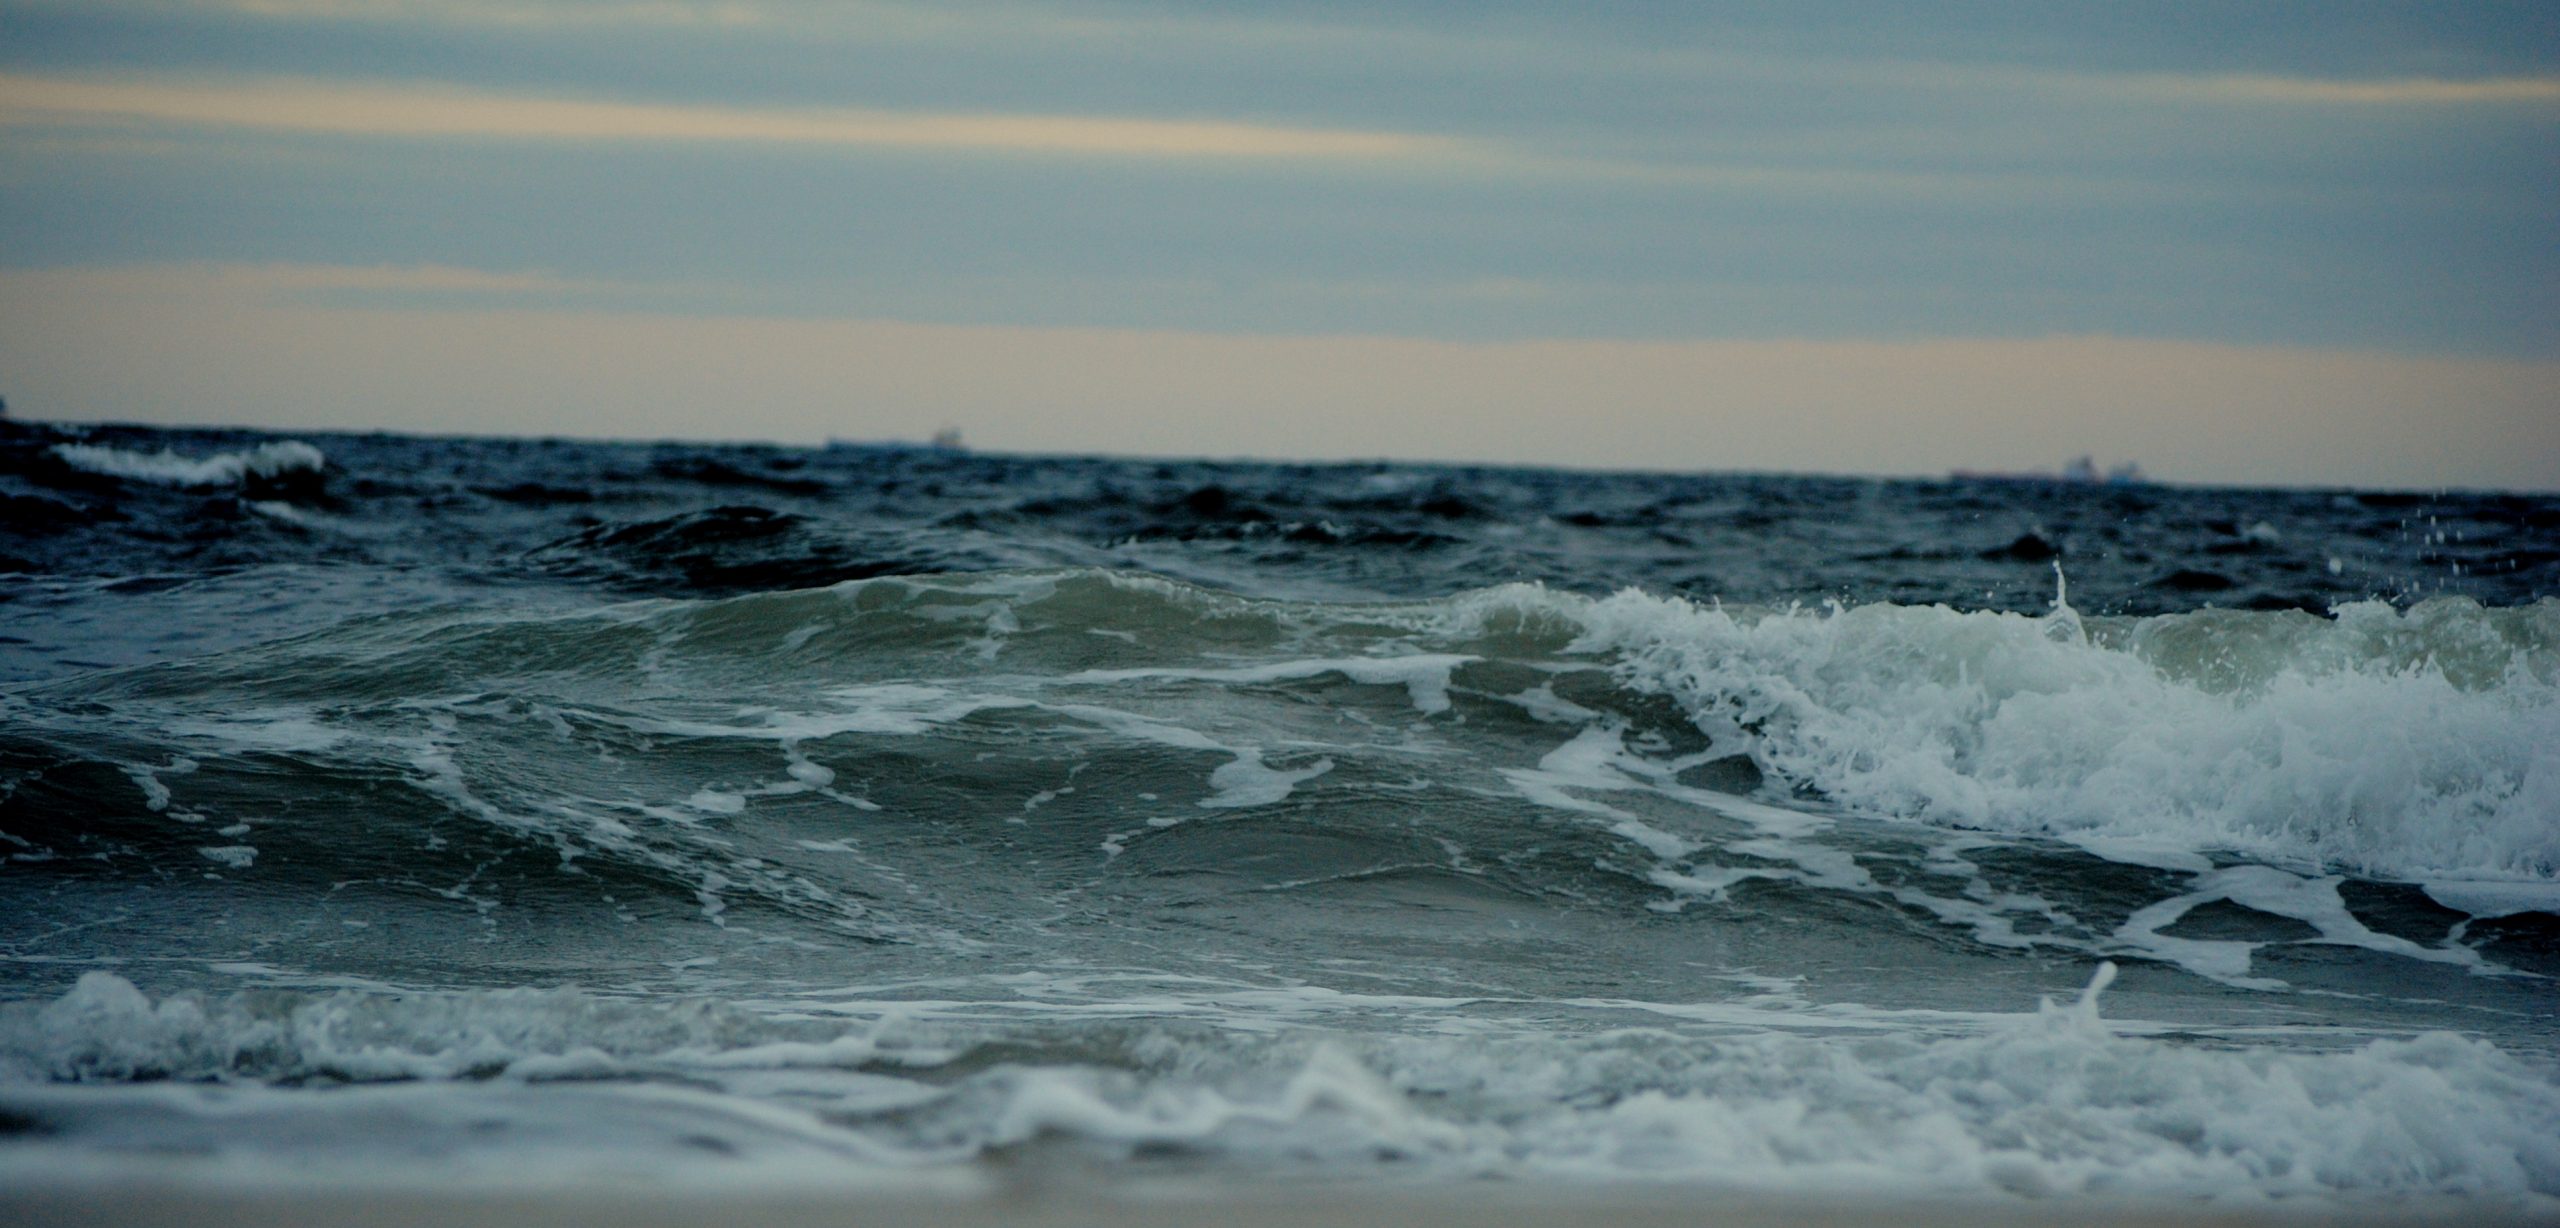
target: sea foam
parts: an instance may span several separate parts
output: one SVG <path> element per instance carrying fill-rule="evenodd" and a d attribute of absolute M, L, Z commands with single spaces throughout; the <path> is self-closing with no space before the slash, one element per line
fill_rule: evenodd
<path fill-rule="evenodd" d="M 326 467 L 326 458 L 318 448 L 298 440 L 265 444 L 245 452 L 218 452 L 206 457 L 188 457 L 167 449 L 146 454 L 105 446 L 57 443 L 50 451 L 71 467 L 97 474 L 183 488 L 194 488 L 236 485 L 255 479 L 273 479 L 295 472 L 319 473 Z"/>
<path fill-rule="evenodd" d="M 1748 751 L 1764 773 L 1856 811 L 1955 827 L 2053 835 L 2122 853 L 2219 851 L 2391 878 L 2553 882 L 2560 863 L 2560 600 L 2497 610 L 2449 597 L 2403 611 L 2377 602 L 2344 606 L 2335 617 L 2213 610 L 2143 619 L 2084 619 L 2064 606 L 2048 617 L 1888 604 L 1782 612 L 1730 609 L 1630 591 L 1598 601 L 1515 587 L 1461 601 L 1462 622 L 1505 612 L 1560 617 L 1579 633 L 1569 652 L 1600 658 L 1624 686 L 1676 699 L 1703 732 Z"/>
<path fill-rule="evenodd" d="M 2469 1197 L 2488 1204 L 2549 1209 L 2560 1192 L 2560 1083 L 2496 1045 L 2440 1032 L 2328 1051 L 2235 1050 L 2118 1033 L 2097 1010 L 2105 965 L 2077 1003 L 1991 1018 L 1963 1034 L 1852 1037 L 1791 1032 L 1681 1037 L 1654 1028 L 1573 1034 L 1362 1035 L 1319 1026 L 1256 1044 L 1131 1017 L 1127 1059 L 1097 1061 L 1088 1047 L 1046 1052 L 1030 1031 L 1008 1041 L 1001 1026 L 906 1022 L 913 1007 L 873 1000 L 874 1023 L 772 1018 L 704 1003 L 629 1004 L 568 991 L 177 995 L 156 1002 L 113 974 L 91 973 L 54 1003 L 0 1008 L 0 1065 L 20 1080 L 295 1078 L 376 1083 L 424 1080 L 492 1115 L 520 1117 L 527 1085 L 614 1078 L 639 1095 L 669 1079 L 700 1099 L 706 1120 L 748 1116 L 773 1099 L 827 1106 L 793 1139 L 864 1158 L 866 1167 L 834 1170 L 837 1183 L 877 1182 L 883 1170 L 938 1171 L 1034 1144 L 1125 1158 L 1153 1150 L 1256 1169 L 1395 1157 L 1399 1172 L 1802 1190 L 1930 1191 L 1968 1196 L 2102 1194 L 2224 1200 Z M 71 1089 L 0 1083 L 0 1103 L 76 1142 L 97 1121 Z M 208 1104 L 232 1126 L 203 1145 L 236 1163 L 308 1144 L 310 1123 L 266 1141 L 250 1108 Z M 611 1114 L 545 1141 L 565 1154 L 630 1147 Z M 372 1157 L 384 1180 L 416 1165 L 449 1172 L 455 1157 L 432 1147 Z M 205 1133 L 124 1113 L 123 1133 Z M 989 1066 L 972 1053 L 1015 1054 Z"/>

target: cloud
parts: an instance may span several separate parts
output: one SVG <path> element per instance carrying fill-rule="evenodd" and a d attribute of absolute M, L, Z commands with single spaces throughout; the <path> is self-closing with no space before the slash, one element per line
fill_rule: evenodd
<path fill-rule="evenodd" d="M 1830 51 L 1813 53 L 1801 37 L 1772 45 L 1758 33 L 1823 30 L 1817 15 L 1796 26 L 1701 16 L 1670 34 L 1653 22 L 1565 9 L 1532 20 L 1520 14 L 1456 24 L 1388 6 L 1364 12 L 1260 7 L 1094 7 L 1032 3 L 916 3 L 905 0 L 54 0 L 57 6 L 239 15 L 283 25 L 342 23 L 519 30 L 677 30 L 842 45 L 902 46 L 932 53 L 1010 46 L 1068 59 L 1099 54 L 1113 63 L 1251 63 L 1308 58 L 1363 71 L 1549 72 L 1567 60 L 1574 74 L 1601 81 L 1654 76 L 1747 83 L 1985 94 L 2043 93 L 2249 105 L 2417 106 L 2421 107 L 2560 103 L 2560 77 L 2528 74 L 2465 78 L 2320 75 L 2273 62 L 2258 71 L 2221 73 L 2065 67 L 2055 61 L 2072 43 L 2049 40 L 2041 61 L 1977 30 L 1970 54 L 1938 42 L 1939 56 L 1897 54 L 1870 40 L 1833 38 Z M 2208 23 L 2164 42 L 2193 58 L 2221 27 Z M 1959 18 L 1948 29 L 1973 29 Z"/>
<path fill-rule="evenodd" d="M 2031 198 L 2133 199 L 2190 194 L 2177 185 L 2060 174 L 1781 165 L 1761 160 L 1701 160 L 1691 157 L 1596 157 L 1447 134 L 1132 117 L 694 105 L 577 99 L 436 85 L 367 83 L 294 78 L 239 80 L 106 79 L 0 72 L 0 127 L 212 128 L 398 140 L 442 139 L 623 144 L 755 145 L 1156 160 L 1329 162 L 1342 165 L 1579 182 L 1620 182 L 1732 194 L 2014 203 Z"/>
<path fill-rule="evenodd" d="M 584 142 L 681 142 L 852 147 L 1159 159 L 1408 161 L 1481 159 L 1487 150 L 1460 139 L 1425 134 L 1280 126 L 1233 122 L 1062 115 L 895 111 L 853 108 L 756 108 L 582 100 L 453 88 L 284 79 L 185 82 L 0 74 L 0 124 L 142 123 L 392 138 L 460 138 Z"/>
<path fill-rule="evenodd" d="M 2560 77 L 2508 77 L 2466 80 L 2423 78 L 2353 80 L 2254 75 L 2194 76 L 2159 75 L 2124 78 L 2123 85 L 2133 91 L 2176 98 L 2219 102 L 2335 106 L 2455 106 L 2560 103 Z"/>

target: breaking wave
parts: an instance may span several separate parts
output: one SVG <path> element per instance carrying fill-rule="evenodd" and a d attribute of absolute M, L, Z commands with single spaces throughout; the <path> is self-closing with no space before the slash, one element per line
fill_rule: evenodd
<path fill-rule="evenodd" d="M 203 457 L 185 456 L 168 449 L 145 453 L 104 446 L 65 443 L 53 445 L 51 452 L 74 469 L 106 476 L 184 488 L 230 486 L 281 479 L 294 474 L 318 474 L 326 469 L 326 457 L 317 447 L 298 441 L 279 441 L 242 452 L 219 452 Z"/>
<path fill-rule="evenodd" d="M 1621 1028 L 1577 1036 L 1378 1036 L 1320 1028 L 1278 1045 L 1162 1020 L 1081 1036 L 961 1018 L 921 1019 L 895 1003 L 807 1002 L 770 1016 L 704 1001 L 640 1004 L 564 990 L 428 994 L 262 991 L 153 1000 L 114 974 L 90 973 L 59 1000 L 0 1007 L 0 1070 L 41 1080 L 281 1080 L 375 1083 L 427 1080 L 393 1103 L 439 1148 L 439 1166 L 559 1166 L 580 1157 L 438 1132 L 469 1104 L 505 1105 L 507 1086 L 587 1087 L 607 1115 L 649 1121 L 665 1079 L 723 1096 L 794 1089 L 798 1105 L 738 1115 L 734 1099 L 684 1104 L 683 1131 L 637 1141 L 650 1165 L 703 1165 L 705 1155 L 772 1149 L 771 1133 L 834 1148 L 797 1180 L 874 1181 L 876 1169 L 928 1169 L 1041 1148 L 1122 1162 L 1244 1162 L 1266 1172 L 1392 1158 L 1409 1175 L 1691 1182 L 1750 1188 L 1995 1195 L 2115 1194 L 2255 1201 L 2275 1197 L 2467 1197 L 2546 1208 L 2560 1191 L 2560 1084 L 2490 1044 L 2440 1033 L 2328 1051 L 2233 1050 L 2125 1033 L 2100 1018 L 2097 999 L 2114 972 L 2105 965 L 2076 1004 L 1981 1019 L 1953 1034 L 1851 1039 L 1781 1030 L 1736 1037 Z M 238 1164 L 271 1149 L 310 1152 L 309 1103 L 157 1095 L 124 1117 L 218 1118 L 223 1128 L 203 1149 Z M 20 1088 L 10 1110 L 66 1147 L 111 1134 L 109 1107 Z M 1401 1009 L 1455 1021 L 1464 1003 L 1421 1003 Z M 564 1148 L 634 1147 L 634 1138 L 589 1136 Z"/>
<path fill-rule="evenodd" d="M 2347 605 L 2329 619 L 2298 612 L 2205 611 L 2132 619 L 2083 619 L 2064 608 L 2048 618 L 1883 604 L 1816 611 L 1750 612 L 1629 593 L 1591 603 L 1535 594 L 1472 597 L 1472 603 L 1557 609 L 1578 631 L 1571 651 L 1601 655 L 1625 686 L 1674 698 L 1706 734 L 1745 745 L 1766 774 L 1858 811 L 1951 826 L 2059 835 L 2125 854 L 2224 851 L 2392 878 L 2477 877 L 2551 883 L 2560 864 L 2560 600 L 2502 610 L 2451 597 L 2400 610 L 2378 602 Z"/>
<path fill-rule="evenodd" d="M 2560 875 L 2560 600 L 2502 610 L 2451 597 L 2400 610 L 2374 602 L 2335 615 L 2214 610 L 2137 619 L 2022 615 L 1894 605 L 1753 611 L 1630 592 L 1598 599 L 1515 585 L 1433 602 L 1351 606 L 1254 600 L 1126 572 L 1071 571 L 886 578 L 728 599 L 646 602 L 578 615 L 494 616 L 464 608 L 357 620 L 334 632 L 194 662 L 93 675 L 28 691 L 25 699 L 65 713 L 64 743 L 143 736 L 117 770 L 166 792 L 155 760 L 286 754 L 318 780 L 353 770 L 407 782 L 443 805 L 563 846 L 656 859 L 763 799 L 826 798 L 865 807 L 894 799 L 844 793 L 877 755 L 997 754 L 974 748 L 1004 728 L 1060 753 L 1143 755 L 1152 770 L 1199 773 L 1153 791 L 1214 808 L 1260 808 L 1339 782 L 1336 766 L 1456 773 L 1455 761 L 1415 758 L 1420 739 L 1490 764 L 1557 736 L 1541 768 L 1505 772 L 1505 789 L 1540 805 L 1602 812 L 1595 795 L 1721 772 L 1723 792 L 1926 826 L 2060 838 L 2114 860 L 2199 873 L 2224 856 L 2282 867 L 2543 899 Z M 1655 854 L 1675 858 L 1694 840 L 1621 824 Z M 672 741 L 675 758 L 626 759 L 628 749 Z"/>

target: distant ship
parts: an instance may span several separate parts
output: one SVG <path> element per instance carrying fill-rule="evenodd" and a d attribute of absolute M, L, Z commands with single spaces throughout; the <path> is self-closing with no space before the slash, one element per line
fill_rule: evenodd
<path fill-rule="evenodd" d="M 2123 486 L 2146 484 L 2149 480 L 2136 462 L 2127 462 L 2110 468 L 2101 474 L 2091 456 L 2083 455 L 2068 462 L 2059 473 L 2047 471 L 1989 471 L 1958 469 L 1951 472 L 1950 479 L 1966 481 Z"/>
<path fill-rule="evenodd" d="M 825 446 L 832 449 L 854 449 L 880 451 L 927 451 L 952 454 L 960 454 L 968 451 L 959 428 L 947 426 L 934 432 L 927 441 L 921 444 L 903 440 L 858 440 L 830 437 Z"/>

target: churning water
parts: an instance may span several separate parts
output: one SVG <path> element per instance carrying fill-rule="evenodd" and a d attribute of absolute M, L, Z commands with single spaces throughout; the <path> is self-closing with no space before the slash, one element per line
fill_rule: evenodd
<path fill-rule="evenodd" d="M 962 1184 L 1026 1161 L 1101 1175 L 1424 1185 L 1482 1178 L 1819 1190 L 2560 1203 L 2560 599 L 2560 502 L 2544 498 L 1000 457 L 899 448 L 786 449 L 19 428 L 0 457 L 0 1174 L 172 1174 L 252 1181 Z"/>

